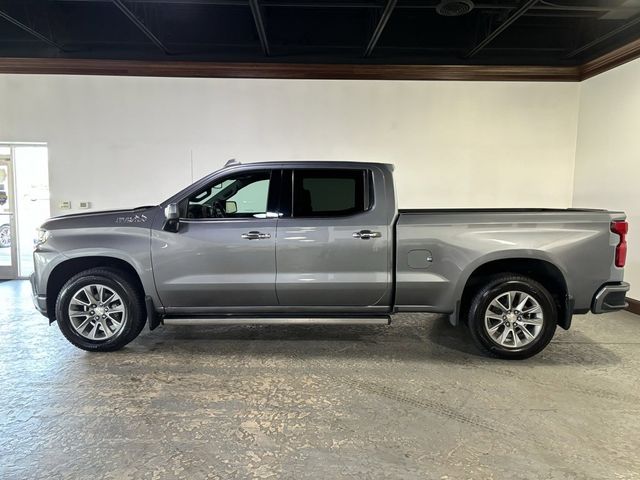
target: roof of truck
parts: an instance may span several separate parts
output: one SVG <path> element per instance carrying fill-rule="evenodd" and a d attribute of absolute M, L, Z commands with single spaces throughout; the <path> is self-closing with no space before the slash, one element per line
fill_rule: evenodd
<path fill-rule="evenodd" d="M 311 167 L 315 166 L 320 167 L 341 167 L 362 168 L 363 165 L 376 166 L 382 167 L 393 171 L 395 167 L 392 163 L 372 162 L 349 161 L 327 160 L 296 160 L 276 161 L 254 162 L 244 163 L 240 162 L 235 159 L 230 159 L 224 164 L 223 169 L 241 166 L 254 166 L 256 165 L 268 167 L 294 167 Z"/>

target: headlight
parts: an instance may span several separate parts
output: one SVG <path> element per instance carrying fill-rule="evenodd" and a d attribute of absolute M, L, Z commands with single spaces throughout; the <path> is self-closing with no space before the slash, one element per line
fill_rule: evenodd
<path fill-rule="evenodd" d="M 34 247 L 36 247 L 45 243 L 48 239 L 50 235 L 50 233 L 47 229 L 38 228 L 37 231 L 37 239 L 36 239 Z"/>

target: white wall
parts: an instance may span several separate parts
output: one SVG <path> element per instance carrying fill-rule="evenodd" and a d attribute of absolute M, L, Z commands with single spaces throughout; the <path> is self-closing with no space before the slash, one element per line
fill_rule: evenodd
<path fill-rule="evenodd" d="M 351 81 L 203 79 L 22 75 L 0 75 L 0 141 L 36 141 L 49 143 L 52 213 L 57 213 L 60 200 L 90 201 L 96 209 L 157 203 L 192 181 L 191 160 L 195 179 L 206 174 L 233 157 L 243 161 L 306 159 L 327 159 L 395 162 L 400 207 L 571 206 L 579 89 L 578 83 Z"/>
<path fill-rule="evenodd" d="M 573 205 L 577 207 L 593 207 L 624 210 L 627 214 L 630 227 L 627 264 L 624 277 L 633 285 L 629 297 L 640 299 L 640 71 L 640 60 L 636 60 L 585 81 L 581 85 Z"/>

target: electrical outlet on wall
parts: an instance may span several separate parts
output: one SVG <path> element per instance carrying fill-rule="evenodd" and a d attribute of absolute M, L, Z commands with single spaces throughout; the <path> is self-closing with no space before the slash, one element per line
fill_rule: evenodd
<path fill-rule="evenodd" d="M 71 201 L 60 201 L 59 205 L 59 209 L 63 210 L 67 209 L 71 209 Z"/>
<path fill-rule="evenodd" d="M 82 209 L 89 209 L 91 206 L 91 202 L 85 201 L 81 201 L 79 204 L 79 208 Z"/>

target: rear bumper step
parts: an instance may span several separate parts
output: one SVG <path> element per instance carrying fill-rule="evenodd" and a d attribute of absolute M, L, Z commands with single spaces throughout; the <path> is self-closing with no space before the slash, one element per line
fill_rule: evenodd
<path fill-rule="evenodd" d="M 618 282 L 620 283 L 605 285 L 599 290 L 594 297 L 591 311 L 596 314 L 609 312 L 623 309 L 627 307 L 627 304 L 625 300 L 625 294 L 629 291 L 630 287 L 629 283 L 625 282 Z"/>
<path fill-rule="evenodd" d="M 163 321 L 165 325 L 193 326 L 216 325 L 343 325 L 347 326 L 352 325 L 386 325 L 390 324 L 390 316 L 360 317 L 242 317 L 228 316 L 226 317 L 194 317 L 190 318 L 180 317 L 165 317 Z"/>

